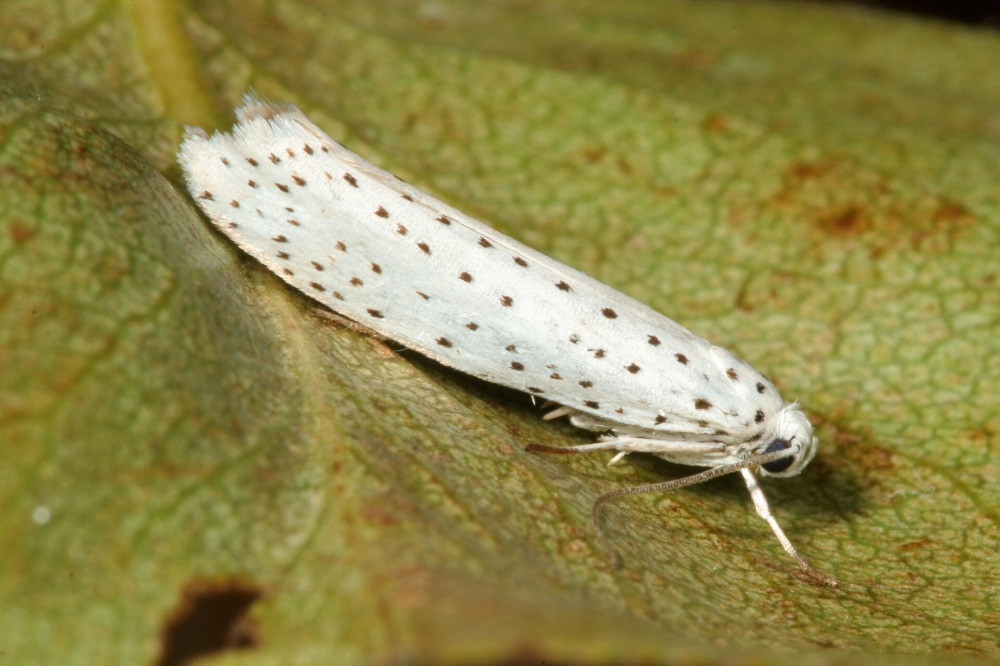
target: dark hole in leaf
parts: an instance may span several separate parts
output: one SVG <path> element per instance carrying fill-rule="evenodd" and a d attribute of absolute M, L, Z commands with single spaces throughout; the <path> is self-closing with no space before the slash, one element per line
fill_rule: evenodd
<path fill-rule="evenodd" d="M 239 581 L 200 581 L 188 584 L 183 590 L 181 601 L 166 621 L 162 634 L 162 651 L 160 657 L 153 663 L 157 666 L 182 666 L 208 654 L 229 650 L 241 650 L 256 646 L 260 642 L 256 624 L 248 615 L 249 608 L 263 596 L 263 591 L 259 586 Z"/>

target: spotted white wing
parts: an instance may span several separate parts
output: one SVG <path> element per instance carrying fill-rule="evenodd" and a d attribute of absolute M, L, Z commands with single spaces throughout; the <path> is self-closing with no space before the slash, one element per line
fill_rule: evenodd
<path fill-rule="evenodd" d="M 189 129 L 179 156 L 193 196 L 224 234 L 294 287 L 337 312 L 457 370 L 565 405 L 581 413 L 581 425 L 643 431 L 653 437 L 681 433 L 735 444 L 762 437 L 783 405 L 775 386 L 750 365 L 644 305 L 559 262 L 529 248 L 391 175 L 338 144 L 293 107 L 267 104 L 248 96 L 232 134 L 208 135 Z"/>

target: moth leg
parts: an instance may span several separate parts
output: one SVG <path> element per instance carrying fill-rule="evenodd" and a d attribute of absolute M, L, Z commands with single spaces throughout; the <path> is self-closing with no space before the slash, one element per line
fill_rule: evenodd
<path fill-rule="evenodd" d="M 631 452 L 628 451 L 620 451 L 615 454 L 607 464 L 608 468 L 609 467 L 616 464 Z"/>
<path fill-rule="evenodd" d="M 813 568 L 796 550 L 772 514 L 764 493 L 753 473 L 745 468 L 740 470 L 753 501 L 757 514 L 767 522 L 787 554 L 811 577 L 829 586 L 834 587 L 838 585 L 837 581 Z"/>
<path fill-rule="evenodd" d="M 529 444 L 527 450 L 533 452 L 568 454 L 573 453 L 586 453 L 603 450 L 614 450 L 624 454 L 636 452 L 659 454 L 665 457 L 672 456 L 698 458 L 705 456 L 719 455 L 726 453 L 726 446 L 719 442 L 706 442 L 629 437 L 613 437 L 593 443 L 562 447 L 558 447 L 535 444 Z M 703 461 L 692 464 L 710 465 Z"/>
<path fill-rule="evenodd" d="M 786 552 L 812 579 L 826 586 L 835 587 L 839 585 L 838 581 L 816 570 L 799 554 L 772 514 L 765 495 L 748 465 L 754 465 L 758 460 L 746 460 L 723 464 L 713 465 L 711 461 L 713 454 L 718 458 L 724 457 L 726 448 L 722 443 L 661 440 L 624 437 L 616 437 L 604 441 L 572 447 L 546 447 L 535 445 L 528 450 L 563 453 L 578 453 L 611 449 L 620 451 L 613 461 L 632 451 L 655 453 L 671 461 L 706 466 L 710 468 L 689 477 L 639 486 L 616 489 L 599 496 L 592 507 L 592 517 L 597 537 L 612 560 L 612 566 L 617 568 L 620 564 L 620 558 L 601 528 L 599 517 L 600 507 L 609 500 L 626 495 L 653 492 L 667 492 L 737 471 L 742 474 L 758 515 L 766 521 Z M 763 463 L 763 459 L 773 454 L 757 457 Z"/>
<path fill-rule="evenodd" d="M 606 440 L 619 452 L 607 463 L 609 467 L 617 463 L 630 453 L 636 452 L 651 453 L 675 463 L 698 466 L 706 464 L 706 458 L 713 458 L 723 455 L 727 452 L 727 448 L 724 444 L 716 442 L 707 442 L 677 441 L 621 437 Z"/>

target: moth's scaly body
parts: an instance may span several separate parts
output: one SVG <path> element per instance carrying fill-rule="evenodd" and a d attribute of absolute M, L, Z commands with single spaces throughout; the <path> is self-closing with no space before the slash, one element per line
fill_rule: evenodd
<path fill-rule="evenodd" d="M 797 475 L 815 454 L 817 444 L 811 425 L 796 403 L 785 403 L 772 383 L 746 362 L 633 299 L 502 234 L 378 168 L 339 144 L 310 122 L 295 106 L 265 104 L 248 95 L 232 134 L 207 135 L 196 128 L 188 131 L 179 156 L 191 193 L 219 230 L 296 289 L 383 335 L 455 369 L 563 405 L 554 412 L 582 428 L 609 433 L 598 442 L 573 449 L 653 453 L 673 462 L 719 469 L 735 465 L 743 473 L 759 513 L 770 523 L 788 553 L 808 569 L 772 517 L 751 468 L 775 477 Z"/>

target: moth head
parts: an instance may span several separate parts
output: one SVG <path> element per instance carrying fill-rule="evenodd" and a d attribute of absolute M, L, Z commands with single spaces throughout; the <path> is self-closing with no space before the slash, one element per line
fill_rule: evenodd
<path fill-rule="evenodd" d="M 818 439 L 814 436 L 811 424 L 797 403 L 789 403 L 784 406 L 777 415 L 775 428 L 762 447 L 754 452 L 758 454 L 771 453 L 786 450 L 790 452 L 790 456 L 770 461 L 761 465 L 761 474 L 765 476 L 787 477 L 799 474 L 811 460 L 817 451 Z"/>

